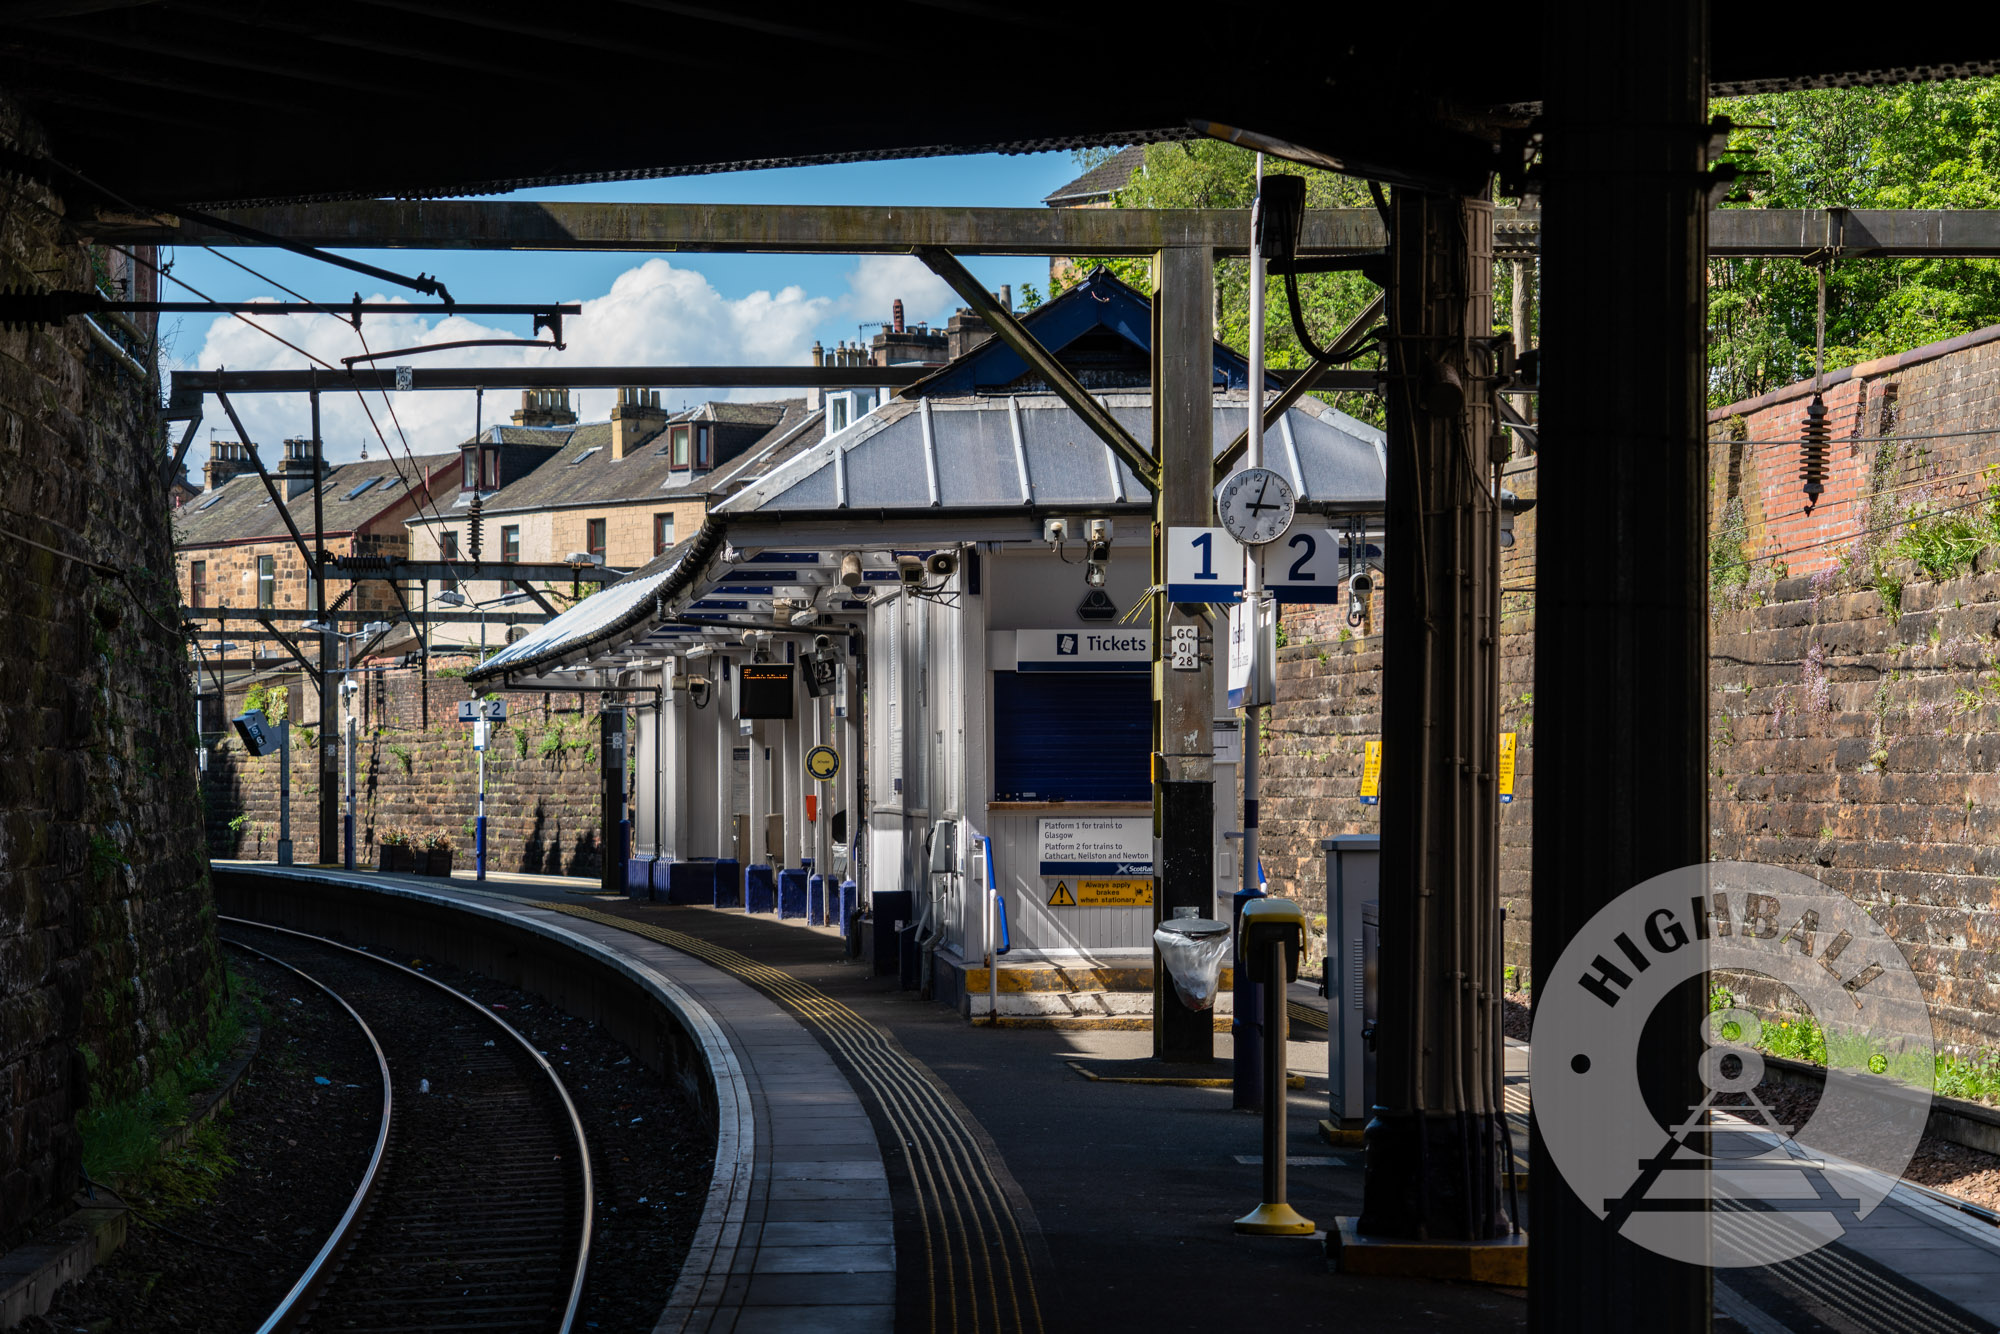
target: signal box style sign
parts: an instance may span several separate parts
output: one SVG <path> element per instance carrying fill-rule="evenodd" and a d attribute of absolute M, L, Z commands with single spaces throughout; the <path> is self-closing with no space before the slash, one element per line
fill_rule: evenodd
<path fill-rule="evenodd" d="M 1167 597 L 1175 603 L 1220 603 L 1239 601 L 1245 582 L 1244 548 L 1223 528 L 1172 527 L 1167 530 Z"/>
<path fill-rule="evenodd" d="M 1047 901 L 1049 907 L 1151 907 L 1153 902 L 1153 882 L 1151 878 L 1079 878 L 1072 883 L 1069 879 L 1058 879 Z"/>
<path fill-rule="evenodd" d="M 837 751 L 830 746 L 818 745 L 811 748 L 804 758 L 804 765 L 809 776 L 820 782 L 829 782 L 837 776 L 840 770 L 841 760 Z"/>
<path fill-rule="evenodd" d="M 1153 841 L 1151 816 L 1130 817 L 1044 817 L 1039 820 L 1039 874 L 1045 877 L 1077 876 L 1151 879 L 1153 872 Z"/>
<path fill-rule="evenodd" d="M 1151 638 L 1149 630 L 1072 628 L 1057 630 L 1015 630 L 1017 672 L 1128 672 L 1149 671 L 1151 666 Z"/>
<path fill-rule="evenodd" d="M 736 668 L 737 704 L 737 717 L 742 720 L 771 719 L 790 720 L 794 715 L 793 665 L 786 663 L 744 663 Z"/>

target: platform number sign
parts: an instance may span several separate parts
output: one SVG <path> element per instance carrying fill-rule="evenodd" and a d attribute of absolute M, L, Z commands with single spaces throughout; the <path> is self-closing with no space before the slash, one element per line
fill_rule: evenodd
<path fill-rule="evenodd" d="M 1198 671 L 1200 664 L 1199 641 L 1199 628 L 1191 624 L 1171 626 L 1170 653 L 1170 667 L 1176 671 Z"/>
<path fill-rule="evenodd" d="M 1330 529 L 1300 525 L 1256 553 L 1262 564 L 1264 586 L 1279 603 L 1332 603 L 1343 598 L 1343 549 L 1341 535 Z"/>
<path fill-rule="evenodd" d="M 1222 603 L 1238 601 L 1244 586 L 1244 553 L 1242 545 L 1222 527 L 1170 527 L 1167 534 L 1167 597 L 1177 603 Z"/>

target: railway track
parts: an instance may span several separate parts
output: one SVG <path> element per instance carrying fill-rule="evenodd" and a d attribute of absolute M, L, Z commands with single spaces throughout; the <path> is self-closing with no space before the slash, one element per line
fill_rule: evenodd
<path fill-rule="evenodd" d="M 556 1073 L 530 1042 L 486 1007 L 434 979 L 379 956 L 316 936 L 224 917 L 224 942 L 299 974 L 351 1014 L 374 1048 L 383 1081 L 382 1122 L 371 1160 L 349 1207 L 317 1255 L 257 1334 L 296 1330 L 344 1331 L 477 1330 L 506 1334 L 567 1334 L 576 1318 L 589 1258 L 594 1190 L 582 1121 Z"/>

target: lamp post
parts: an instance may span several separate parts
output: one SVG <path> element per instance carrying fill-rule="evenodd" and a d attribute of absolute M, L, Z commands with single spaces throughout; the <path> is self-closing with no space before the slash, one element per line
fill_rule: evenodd
<path fill-rule="evenodd" d="M 490 742 L 491 730 L 482 705 L 481 716 L 475 723 L 475 747 L 478 757 L 478 772 L 475 823 L 475 879 L 483 882 L 486 878 L 486 752 Z M 438 602 L 448 606 L 476 606 L 480 613 L 480 658 L 484 660 L 486 647 L 484 617 L 486 607 L 512 604 L 528 600 L 526 593 L 514 592 L 484 603 L 472 602 L 454 590 L 445 590 L 438 595 Z"/>

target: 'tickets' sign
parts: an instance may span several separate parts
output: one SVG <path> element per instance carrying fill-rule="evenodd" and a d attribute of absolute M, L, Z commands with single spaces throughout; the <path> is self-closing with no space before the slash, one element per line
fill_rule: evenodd
<path fill-rule="evenodd" d="M 1151 664 L 1151 638 L 1148 630 L 1078 628 L 1059 630 L 1016 630 L 1017 670 L 1021 672 L 1064 672 L 1149 671 Z"/>
<path fill-rule="evenodd" d="M 1046 817 L 1039 819 L 1039 874 L 1043 876 L 1081 875 L 1116 877 L 1151 876 L 1153 872 L 1152 821 L 1150 816 L 1131 817 Z"/>

